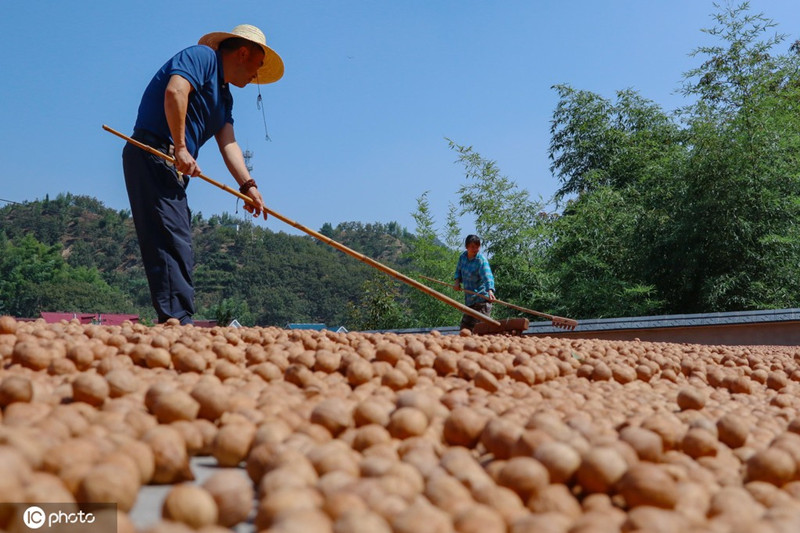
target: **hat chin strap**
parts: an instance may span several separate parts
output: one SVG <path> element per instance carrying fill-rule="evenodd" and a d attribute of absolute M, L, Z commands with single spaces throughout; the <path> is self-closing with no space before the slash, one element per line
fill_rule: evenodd
<path fill-rule="evenodd" d="M 264 110 L 263 99 L 260 90 L 260 84 L 258 78 L 258 72 L 256 72 L 256 82 L 258 94 L 257 99 L 257 109 L 261 109 L 262 113 L 263 122 L 265 130 L 265 137 L 266 141 L 271 141 L 271 139 L 268 132 L 265 114 L 265 108 Z"/>

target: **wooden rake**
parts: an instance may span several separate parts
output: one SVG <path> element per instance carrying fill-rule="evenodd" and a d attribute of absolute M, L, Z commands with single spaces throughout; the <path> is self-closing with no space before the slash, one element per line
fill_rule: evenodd
<path fill-rule="evenodd" d="M 511 303 L 496 299 L 491 303 L 497 303 L 522 312 L 549 319 L 553 327 L 569 330 L 573 330 L 579 325 L 576 320 L 553 315 L 521 307 Z M 432 278 L 422 275 L 418 275 L 423 279 L 451 287 L 455 290 L 454 285 Z M 478 296 L 488 301 L 492 301 L 486 296 L 476 292 L 461 288 L 460 290 L 466 293 Z"/>
<path fill-rule="evenodd" d="M 523 329 L 521 321 L 498 321 L 481 313 L 434 290 L 429 287 L 337 242 L 286 217 L 271 209 L 264 207 L 264 211 L 268 214 L 325 243 L 437 299 L 473 317 L 486 324 L 487 331 L 494 333 L 506 332 L 517 333 L 527 328 L 527 319 Z M 123 139 L 137 147 L 174 164 L 174 158 L 117 131 L 104 124 L 103 129 Z M 200 173 L 199 178 L 239 198 L 250 205 L 254 205 L 251 198 L 230 187 L 208 177 Z"/>

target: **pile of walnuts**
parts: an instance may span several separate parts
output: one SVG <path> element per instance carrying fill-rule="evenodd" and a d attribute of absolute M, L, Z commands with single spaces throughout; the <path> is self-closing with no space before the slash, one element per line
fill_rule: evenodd
<path fill-rule="evenodd" d="M 494 532 L 529 533 L 682 532 L 800 532 L 800 348 L 771 346 L 722 346 L 528 337 L 375 333 L 340 333 L 270 328 L 199 328 L 171 323 L 150 327 L 129 323 L 113 326 L 18 321 L 0 316 L 0 501 L 27 503 L 117 502 L 118 531 L 138 531 L 130 514 L 144 485 L 169 485 L 158 523 L 140 526 L 143 532 L 226 531 L 244 522 L 251 531 L 343 533 Z M 195 481 L 189 459 L 209 455 L 223 468 L 201 484 Z M 0 513 L 0 531 L 9 528 L 15 517 Z"/>

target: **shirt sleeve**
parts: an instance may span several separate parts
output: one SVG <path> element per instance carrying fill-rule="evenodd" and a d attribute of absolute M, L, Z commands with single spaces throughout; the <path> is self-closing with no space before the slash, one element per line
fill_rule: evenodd
<path fill-rule="evenodd" d="M 482 261 L 482 267 L 481 271 L 488 290 L 494 291 L 495 283 L 493 274 L 488 260 L 484 257 Z"/>
<path fill-rule="evenodd" d="M 232 112 L 233 104 L 233 99 L 231 96 L 230 98 L 226 98 L 226 117 L 225 121 L 231 124 L 232 125 L 234 124 L 234 120 Z"/>
<path fill-rule="evenodd" d="M 203 46 L 193 46 L 183 50 L 172 57 L 167 67 L 167 74 L 170 76 L 177 74 L 185 78 L 193 87 L 196 92 L 210 80 L 214 73 L 214 68 L 215 52 L 210 48 Z"/>
<path fill-rule="evenodd" d="M 459 281 L 460 283 L 463 279 L 462 272 L 462 256 L 459 256 L 459 258 L 457 262 L 456 268 L 453 279 Z"/>

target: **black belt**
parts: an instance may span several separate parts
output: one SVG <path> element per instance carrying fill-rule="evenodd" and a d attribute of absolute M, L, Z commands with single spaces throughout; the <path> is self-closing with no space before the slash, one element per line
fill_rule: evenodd
<path fill-rule="evenodd" d="M 145 144 L 171 157 L 174 157 L 174 152 L 172 143 L 169 140 L 142 129 L 134 129 L 132 136 L 133 139 Z M 177 179 L 184 188 L 188 185 L 189 176 L 177 172 Z M 173 163 L 169 162 L 166 164 L 170 167 L 173 167 Z"/>
<path fill-rule="evenodd" d="M 132 138 L 139 141 L 167 154 L 169 154 L 172 144 L 169 139 L 165 138 L 142 129 L 135 129 L 133 133 Z"/>

